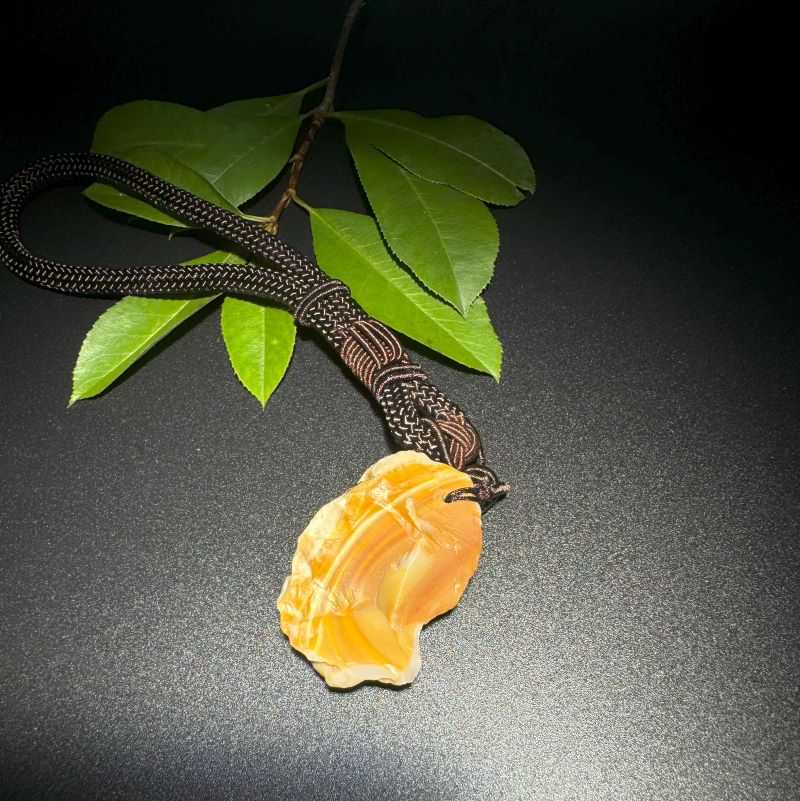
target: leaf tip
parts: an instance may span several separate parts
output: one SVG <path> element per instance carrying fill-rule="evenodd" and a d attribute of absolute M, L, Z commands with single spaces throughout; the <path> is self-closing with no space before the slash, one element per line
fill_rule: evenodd
<path fill-rule="evenodd" d="M 500 350 L 496 367 L 492 372 L 492 376 L 497 384 L 500 383 L 503 365 L 503 350 L 502 343 L 500 343 L 498 338 L 498 343 L 500 347 Z"/>

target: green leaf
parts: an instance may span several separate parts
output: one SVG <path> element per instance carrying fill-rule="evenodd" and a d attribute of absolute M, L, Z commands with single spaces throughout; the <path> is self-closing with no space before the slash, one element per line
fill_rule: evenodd
<path fill-rule="evenodd" d="M 247 99 L 232 102 L 210 109 L 207 113 L 229 124 L 235 124 L 244 120 L 261 117 L 290 116 L 299 114 L 303 98 L 308 90 L 304 89 L 296 92 L 277 96 Z"/>
<path fill-rule="evenodd" d="M 182 227 L 187 227 L 186 223 L 170 216 L 164 212 L 135 197 L 125 194 L 111 185 L 99 183 L 94 183 L 85 189 L 83 193 L 89 199 L 103 206 L 120 212 L 130 214 L 154 222 L 169 226 Z"/>
<path fill-rule="evenodd" d="M 381 150 L 415 174 L 430 181 L 447 184 L 465 193 L 497 205 L 514 205 L 525 197 L 517 187 L 528 190 L 535 189 L 535 178 L 530 162 L 522 147 L 513 139 L 485 121 L 463 115 L 429 118 L 405 110 L 372 110 L 356 112 L 339 112 L 336 116 L 343 120 L 348 129 Z"/>
<path fill-rule="evenodd" d="M 230 297 L 226 297 L 223 303 L 221 321 L 223 336 L 231 363 L 242 384 L 260 401 L 262 408 L 283 377 L 291 359 L 295 340 L 295 326 L 293 316 L 288 311 L 272 306 L 267 303 Z"/>
<path fill-rule="evenodd" d="M 420 179 L 349 131 L 347 141 L 354 158 L 359 175 L 386 241 L 399 258 L 406 263 L 425 285 L 465 315 L 473 302 L 490 281 L 499 245 L 499 237 L 496 224 L 491 214 L 483 203 L 448 186 Z"/>
<path fill-rule="evenodd" d="M 207 179 L 215 189 L 233 205 L 238 206 L 252 197 L 278 175 L 291 155 L 302 117 L 297 115 L 289 117 L 263 117 L 243 120 L 203 148 L 184 155 L 183 161 Z"/>
<path fill-rule="evenodd" d="M 226 200 L 205 177 L 168 154 L 155 150 L 129 150 L 125 156 L 127 160 L 170 182 L 231 211 L 238 213 L 237 209 Z M 84 190 L 85 196 L 103 205 L 119 211 L 132 214 L 156 222 L 179 227 L 187 227 L 187 223 L 166 213 L 144 201 L 124 193 L 112 186 L 96 183 Z"/>
<path fill-rule="evenodd" d="M 125 158 L 129 150 L 155 149 L 178 158 L 194 150 L 199 150 L 224 134 L 228 127 L 222 119 L 183 105 L 167 102 L 143 100 L 120 105 L 111 109 L 103 115 L 96 128 L 92 144 L 92 151 Z"/>
<path fill-rule="evenodd" d="M 164 179 L 173 182 L 214 202 L 222 201 L 226 208 L 232 208 L 207 180 L 186 165 L 183 160 L 188 154 L 201 150 L 225 134 L 229 127 L 223 120 L 186 106 L 167 102 L 143 100 L 125 104 L 112 108 L 102 116 L 96 127 L 92 144 L 93 151 L 131 161 Z M 116 210 L 166 225 L 186 227 L 186 223 L 123 191 L 109 185 L 94 183 L 83 193 L 97 203 Z"/>
<path fill-rule="evenodd" d="M 73 385 L 70 403 L 97 395 L 104 390 L 162 338 L 214 299 L 216 295 L 187 299 L 124 297 L 100 316 L 83 341 L 73 373 Z M 226 262 L 242 263 L 242 259 L 234 254 L 216 251 L 184 263 L 188 264 Z"/>
<path fill-rule="evenodd" d="M 92 149 L 134 162 L 161 177 L 230 210 L 248 200 L 276 177 L 289 158 L 302 117 L 297 114 L 304 91 L 288 95 L 235 102 L 206 113 L 178 104 L 155 101 L 138 101 L 113 108 L 102 117 L 96 128 Z M 185 226 L 183 222 L 116 188 L 94 183 L 86 192 L 87 196 L 105 206 L 163 224 Z M 277 111 L 288 113 L 294 108 L 292 116 L 270 114 Z"/>
<path fill-rule="evenodd" d="M 499 380 L 501 366 L 502 350 L 482 299 L 476 299 L 465 319 L 450 306 L 426 292 L 408 272 L 395 262 L 383 242 L 373 219 L 365 215 L 332 209 L 317 209 L 306 207 L 310 213 L 315 253 L 319 264 L 326 273 L 347 283 L 354 297 L 369 314 L 409 337 L 462 364 L 490 374 Z"/>

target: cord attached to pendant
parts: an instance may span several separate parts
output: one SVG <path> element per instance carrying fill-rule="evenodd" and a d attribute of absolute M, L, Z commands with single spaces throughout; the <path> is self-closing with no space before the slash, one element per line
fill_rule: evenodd
<path fill-rule="evenodd" d="M 400 447 L 414 449 L 469 474 L 474 485 L 448 494 L 446 501 L 474 500 L 485 510 L 510 489 L 486 466 L 479 435 L 462 411 L 430 382 L 420 366 L 411 362 L 392 330 L 370 317 L 352 297 L 346 284 L 329 278 L 315 264 L 257 224 L 167 182 L 134 165 L 110 156 L 89 153 L 57 155 L 38 160 L 0 186 L 0 255 L 15 275 L 47 289 L 85 296 L 118 297 L 127 295 L 166 296 L 229 292 L 272 300 L 290 309 L 299 324 L 316 329 L 333 346 L 347 366 L 370 391 L 383 414 L 390 432 Z M 18 230 L 22 209 L 31 196 L 46 186 L 87 178 L 125 187 L 152 204 L 196 226 L 210 230 L 256 258 L 252 264 L 205 264 L 120 267 L 68 265 L 39 257 L 26 250 Z"/>

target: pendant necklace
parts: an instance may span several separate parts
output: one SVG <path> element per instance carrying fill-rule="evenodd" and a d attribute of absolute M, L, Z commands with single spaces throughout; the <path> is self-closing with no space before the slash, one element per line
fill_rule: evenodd
<path fill-rule="evenodd" d="M 43 288 L 88 297 L 148 296 L 163 297 L 227 292 L 276 302 L 291 311 L 298 324 L 317 330 L 371 394 L 400 450 L 369 467 L 356 485 L 318 511 L 300 537 L 289 575 L 277 602 L 280 624 L 291 645 L 306 656 L 331 687 L 351 687 L 368 680 L 398 685 L 412 682 L 420 668 L 419 634 L 423 624 L 455 607 L 476 568 L 481 547 L 481 514 L 510 489 L 486 464 L 479 435 L 462 411 L 428 380 L 426 373 L 407 356 L 393 331 L 368 315 L 351 296 L 347 285 L 326 275 L 319 267 L 252 220 L 245 219 L 121 159 L 92 152 L 43 157 L 0 186 L 0 258 L 18 277 Z M 19 226 L 22 209 L 33 194 L 50 185 L 88 178 L 121 187 L 190 224 L 211 231 L 252 256 L 248 264 L 217 263 L 123 267 L 69 265 L 35 256 L 22 243 Z"/>

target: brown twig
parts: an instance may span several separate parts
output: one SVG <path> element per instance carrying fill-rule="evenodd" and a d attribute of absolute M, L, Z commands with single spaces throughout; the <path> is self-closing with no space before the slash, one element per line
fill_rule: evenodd
<path fill-rule="evenodd" d="M 291 169 L 288 184 L 272 212 L 263 222 L 263 227 L 271 233 L 276 233 L 281 215 L 290 202 L 294 199 L 298 181 L 304 165 L 305 159 L 318 131 L 333 110 L 333 103 L 346 47 L 354 21 L 365 0 L 352 0 L 345 16 L 334 54 L 329 74 L 326 80 L 326 89 L 323 98 L 317 107 L 311 113 L 311 121 L 299 146 L 290 159 Z"/>

